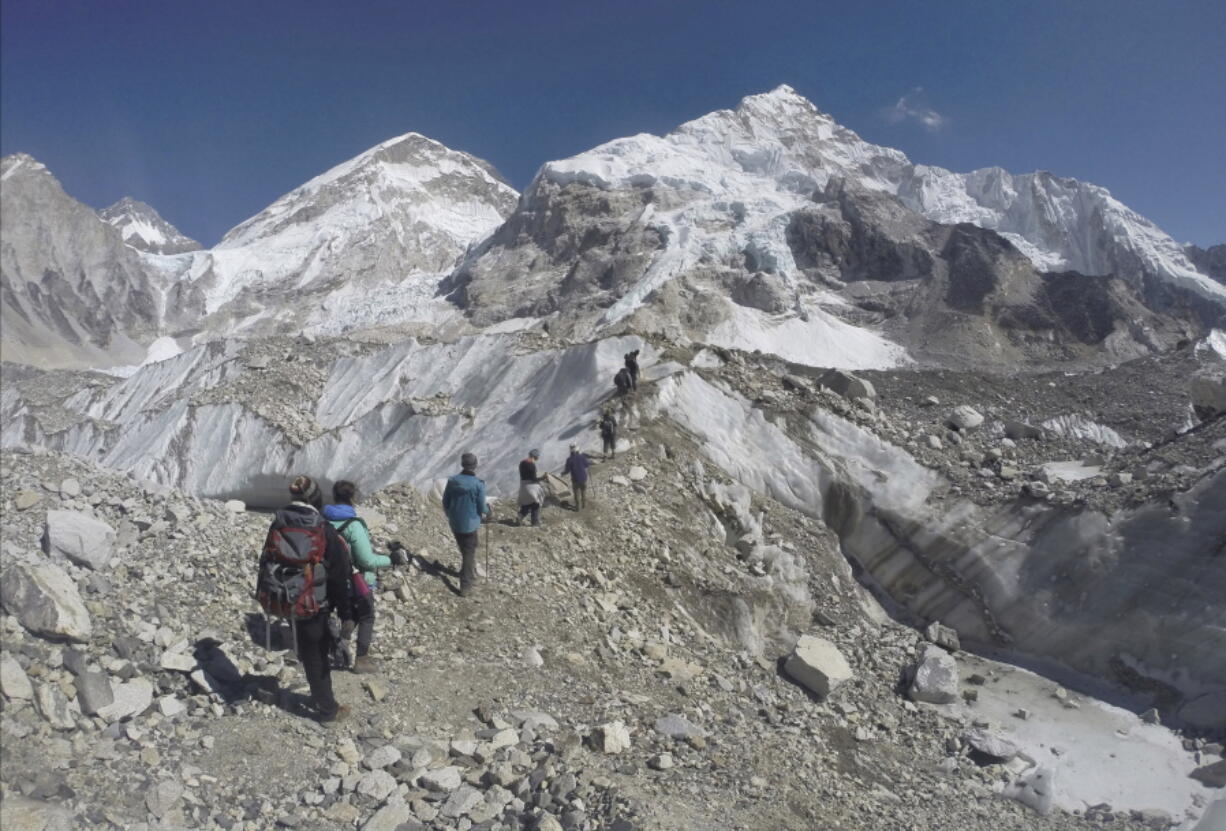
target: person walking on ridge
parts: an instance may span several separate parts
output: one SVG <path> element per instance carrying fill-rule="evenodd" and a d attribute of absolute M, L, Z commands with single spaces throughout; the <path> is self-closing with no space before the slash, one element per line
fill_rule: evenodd
<path fill-rule="evenodd" d="M 588 478 L 588 470 L 591 462 L 587 455 L 579 451 L 577 444 L 572 443 L 569 447 L 570 453 L 565 464 L 562 476 L 571 476 L 574 495 L 574 508 L 576 512 L 580 511 L 586 503 L 586 489 Z"/>
<path fill-rule="evenodd" d="M 602 452 L 606 459 L 611 457 L 615 459 L 617 423 L 610 410 L 605 410 L 598 425 L 601 435 L 603 448 Z"/>
<path fill-rule="evenodd" d="M 624 356 L 624 361 L 630 383 L 630 390 L 637 390 L 637 383 L 639 374 L 638 355 L 640 350 L 635 350 L 628 353 Z"/>
<path fill-rule="evenodd" d="M 540 514 L 545 492 L 541 482 L 545 481 L 545 477 L 538 475 L 536 463 L 540 456 L 540 450 L 532 449 L 526 458 L 519 463 L 520 486 L 518 497 L 518 519 L 521 524 L 524 516 L 530 516 L 532 526 L 537 528 L 540 524 Z"/>
<path fill-rule="evenodd" d="M 442 503 L 462 558 L 460 585 L 460 595 L 465 598 L 470 595 L 476 582 L 476 555 L 479 538 L 479 531 L 483 518 L 488 519 L 491 512 L 486 496 L 485 483 L 476 476 L 478 461 L 474 453 L 464 453 L 461 457 L 461 472 L 449 478 L 445 487 Z"/>
<path fill-rule="evenodd" d="M 402 549 L 395 548 L 391 557 L 376 553 L 373 549 L 368 527 L 363 519 L 359 517 L 354 506 L 358 487 L 352 481 L 340 480 L 333 485 L 334 504 L 325 505 L 323 512 L 324 516 L 348 544 L 354 571 L 352 582 L 353 620 L 346 622 L 342 628 L 342 639 L 347 643 L 356 625 L 357 637 L 356 655 L 352 670 L 357 673 L 373 673 L 377 669 L 369 654 L 373 636 L 375 617 L 375 600 L 374 593 L 377 588 L 376 569 L 405 564 L 406 558 Z"/>

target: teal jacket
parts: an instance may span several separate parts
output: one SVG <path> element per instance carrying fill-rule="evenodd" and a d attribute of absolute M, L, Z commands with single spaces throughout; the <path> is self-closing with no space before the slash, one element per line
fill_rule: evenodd
<path fill-rule="evenodd" d="M 391 558 L 374 552 L 369 533 L 364 521 L 358 517 L 355 509 L 351 505 L 338 504 L 325 506 L 323 514 L 341 534 L 349 545 L 351 557 L 354 568 L 362 572 L 364 580 L 373 591 L 377 586 L 376 569 L 390 567 L 392 563 Z"/>

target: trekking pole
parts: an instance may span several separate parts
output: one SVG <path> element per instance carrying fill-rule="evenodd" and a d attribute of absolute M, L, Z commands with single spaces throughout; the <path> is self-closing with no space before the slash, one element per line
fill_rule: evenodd
<path fill-rule="evenodd" d="M 492 580 L 492 572 L 490 571 L 489 558 L 489 525 L 484 523 L 485 555 L 485 568 L 487 579 Z"/>

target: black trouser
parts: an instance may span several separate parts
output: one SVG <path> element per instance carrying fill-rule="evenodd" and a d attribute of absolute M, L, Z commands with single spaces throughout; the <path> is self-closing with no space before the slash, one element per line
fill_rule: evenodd
<path fill-rule="evenodd" d="M 531 515 L 531 524 L 534 526 L 540 526 L 540 519 L 541 503 L 536 502 L 520 506 L 517 514 L 521 519 L 526 516 Z"/>
<path fill-rule="evenodd" d="M 373 637 L 375 618 L 375 602 L 373 590 L 363 597 L 355 595 L 353 601 L 354 616 L 357 623 L 357 630 L 356 654 L 359 658 L 368 654 Z"/>
<path fill-rule="evenodd" d="M 573 482 L 572 487 L 574 498 L 575 509 L 580 511 L 586 502 L 586 482 L 581 483 Z"/>
<path fill-rule="evenodd" d="M 320 715 L 326 718 L 335 714 L 339 706 L 333 694 L 329 653 L 331 638 L 327 627 L 328 612 L 323 612 L 308 619 L 295 621 L 297 633 L 298 654 L 311 691 L 312 700 Z"/>
<path fill-rule="evenodd" d="M 476 581 L 476 554 L 478 546 L 480 529 L 469 533 L 453 532 L 462 557 L 461 578 L 461 592 L 466 593 Z"/>
<path fill-rule="evenodd" d="M 607 455 L 611 452 L 615 453 L 615 448 L 616 440 L 615 435 L 611 434 L 605 435 L 602 434 L 603 450 L 602 452 Z"/>

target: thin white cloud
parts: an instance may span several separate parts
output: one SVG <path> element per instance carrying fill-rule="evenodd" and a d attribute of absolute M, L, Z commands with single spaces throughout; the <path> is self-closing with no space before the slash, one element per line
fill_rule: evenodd
<path fill-rule="evenodd" d="M 912 121 L 920 125 L 930 132 L 935 132 L 947 125 L 948 119 L 926 103 L 923 87 L 916 87 L 901 97 L 891 106 L 884 108 L 883 117 L 891 123 L 900 123 L 906 121 Z"/>

